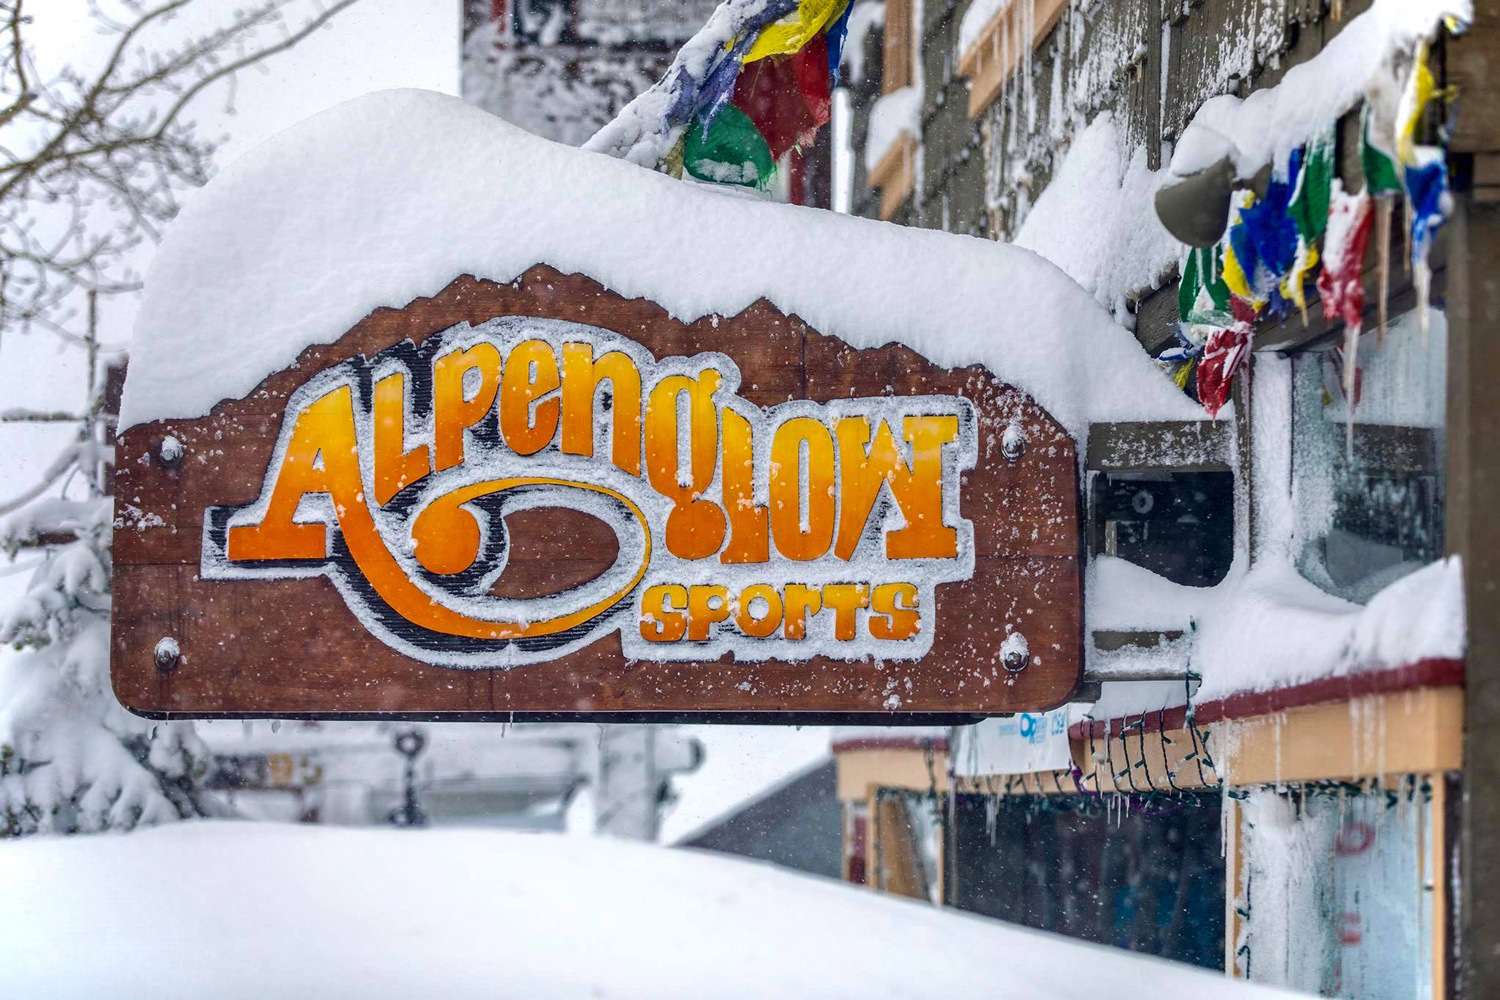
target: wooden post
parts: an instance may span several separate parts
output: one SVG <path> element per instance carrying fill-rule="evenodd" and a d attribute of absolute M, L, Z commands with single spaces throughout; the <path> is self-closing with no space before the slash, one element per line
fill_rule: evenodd
<path fill-rule="evenodd" d="M 1460 995 L 1470 997 L 1500 996 L 1500 724 L 1500 520 L 1493 516 L 1492 503 L 1500 484 L 1500 436 L 1494 432 L 1500 417 L 1500 283 L 1494 264 L 1500 259 L 1500 205 L 1475 203 L 1470 193 L 1462 193 L 1452 227 L 1454 246 L 1450 268 L 1449 428 L 1447 548 L 1463 557 L 1468 630 L 1461 869 L 1463 927 Z"/>
<path fill-rule="evenodd" d="M 1496 204 L 1491 167 L 1500 151 L 1500 89 L 1495 86 L 1494 67 L 1500 63 L 1500 4 L 1476 3 L 1474 24 L 1462 38 L 1445 45 L 1442 55 L 1444 83 L 1456 87 L 1462 102 L 1451 144 L 1456 206 L 1447 236 L 1450 241 L 1448 288 L 1449 351 L 1448 362 L 1446 548 L 1464 560 L 1467 629 L 1465 735 L 1461 812 L 1456 880 L 1459 898 L 1451 902 L 1459 911 L 1457 982 L 1448 986 L 1455 996 L 1476 997 L 1500 996 L 1500 724 L 1500 543 L 1500 521 L 1492 513 L 1494 493 L 1500 486 L 1500 436 L 1494 431 L 1500 418 L 1500 319 L 1500 204 Z"/>

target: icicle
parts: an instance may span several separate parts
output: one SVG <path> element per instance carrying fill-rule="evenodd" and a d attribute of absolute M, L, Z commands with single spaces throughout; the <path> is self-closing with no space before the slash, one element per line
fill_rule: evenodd
<path fill-rule="evenodd" d="M 1442 149 L 1437 147 L 1415 146 L 1413 164 L 1407 168 L 1405 174 L 1413 217 L 1409 230 L 1410 256 L 1414 284 L 1417 295 L 1417 319 L 1425 347 L 1429 337 L 1431 272 L 1430 254 L 1436 233 L 1446 220 L 1451 205 L 1446 161 Z"/>
<path fill-rule="evenodd" d="M 1424 350 L 1428 346 L 1430 335 L 1430 304 L 1431 268 L 1425 257 L 1413 263 L 1413 284 L 1417 298 L 1417 321 Z"/>
<path fill-rule="evenodd" d="M 1371 199 L 1365 191 L 1355 195 L 1346 194 L 1341 183 L 1335 179 L 1332 185 L 1330 210 L 1324 249 L 1324 267 L 1316 283 L 1322 298 L 1324 315 L 1327 320 L 1341 319 L 1345 323 L 1343 388 L 1348 411 L 1346 441 L 1348 454 L 1351 459 L 1354 418 L 1357 402 L 1358 338 L 1361 330 L 1364 301 L 1362 266 L 1372 222 Z"/>
<path fill-rule="evenodd" d="M 1382 346 L 1387 332 L 1390 267 L 1390 248 L 1392 232 L 1393 200 L 1387 196 L 1376 200 L 1376 227 L 1377 249 L 1378 294 L 1377 302 L 1378 320 L 1377 349 Z"/>
<path fill-rule="evenodd" d="M 1346 323 L 1343 350 L 1343 386 L 1347 410 L 1346 431 L 1346 458 L 1352 462 L 1353 458 L 1353 440 L 1357 399 L 1356 394 L 1358 387 L 1358 361 L 1357 357 L 1360 328 L 1358 323 Z"/>
<path fill-rule="evenodd" d="M 1404 231 L 1409 234 L 1412 230 L 1415 216 L 1413 205 L 1409 195 L 1403 195 L 1404 213 Z M 1410 254 L 1403 254 L 1404 275 L 1408 276 L 1412 275 Z"/>

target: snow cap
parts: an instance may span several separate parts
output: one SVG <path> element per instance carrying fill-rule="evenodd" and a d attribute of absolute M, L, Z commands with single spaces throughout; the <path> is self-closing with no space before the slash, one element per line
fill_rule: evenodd
<path fill-rule="evenodd" d="M 222 399 L 245 397 L 265 376 L 287 367 L 310 345 L 332 343 L 373 310 L 436 294 L 461 274 L 508 283 L 538 263 L 586 275 L 625 297 L 649 297 L 685 323 L 712 313 L 733 316 L 760 298 L 857 348 L 903 342 L 940 366 L 980 364 L 1031 395 L 1080 440 L 1090 420 L 1203 419 L 1203 413 L 1175 387 L 1090 294 L 1041 257 L 1017 247 L 727 194 L 534 136 L 448 95 L 407 89 L 374 93 L 332 108 L 280 134 L 233 163 L 188 202 L 153 260 L 136 326 L 120 428 L 161 419 L 201 417 Z"/>

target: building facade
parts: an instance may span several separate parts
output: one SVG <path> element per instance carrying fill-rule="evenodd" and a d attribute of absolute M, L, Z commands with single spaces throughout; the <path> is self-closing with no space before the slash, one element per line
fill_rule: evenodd
<path fill-rule="evenodd" d="M 1488 948 L 1499 912 L 1489 885 L 1495 849 L 1483 834 L 1500 798 L 1488 711 L 1496 696 L 1496 526 L 1484 514 L 1484 486 L 1500 475 L 1492 426 L 1497 358 L 1487 333 L 1498 307 L 1485 276 L 1494 266 L 1500 116 L 1483 66 L 1500 43 L 1494 10 L 1439 20 L 1437 5 L 1315 0 L 888 0 L 859 45 L 865 70 L 851 87 L 853 212 L 1023 245 L 1079 280 L 1168 373 L 1208 406 L 1228 382 L 1205 377 L 1218 341 L 1201 325 L 1199 292 L 1220 282 L 1224 253 L 1190 248 L 1168 233 L 1174 189 L 1214 211 L 1207 169 L 1218 161 L 1239 175 L 1221 193 L 1234 212 L 1277 202 L 1290 218 L 1315 156 L 1328 164 L 1330 238 L 1289 235 L 1302 269 L 1250 313 L 1223 322 L 1237 346 L 1230 399 L 1211 424 L 1118 423 L 1091 427 L 1085 451 L 1086 681 L 1065 710 L 935 734 L 845 742 L 838 753 L 849 880 L 1333 997 L 1489 996 L 1500 990 L 1500 969 Z M 1405 108 L 1404 183 L 1382 204 L 1376 158 L 1383 109 Z M 1442 164 L 1447 197 L 1423 227 L 1418 164 Z M 1338 205 L 1371 214 L 1358 250 L 1342 244 Z M 1251 211 L 1222 218 L 1225 248 Z M 1402 18 L 1426 15 L 1426 28 L 1407 32 Z M 1302 268 L 1315 242 L 1325 260 Z"/>
<path fill-rule="evenodd" d="M 581 145 L 639 95 L 659 80 L 668 68 L 678 48 L 705 24 L 719 3 L 715 0 L 464 0 L 460 79 L 462 98 L 533 133 L 569 145 Z M 820 207 L 832 207 L 831 138 L 826 128 L 810 146 L 785 153 L 769 189 L 776 200 Z"/>
<path fill-rule="evenodd" d="M 571 145 L 581 145 L 635 96 L 655 82 L 669 65 L 676 49 L 703 25 L 717 4 L 711 0 L 635 0 L 465 0 L 461 84 L 463 98 L 533 133 Z"/>

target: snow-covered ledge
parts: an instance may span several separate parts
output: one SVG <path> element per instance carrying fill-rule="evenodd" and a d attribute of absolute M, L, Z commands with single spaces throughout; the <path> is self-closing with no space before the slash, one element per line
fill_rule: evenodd
<path fill-rule="evenodd" d="M 269 374 L 294 364 L 305 347 L 333 342 L 373 310 L 436 294 L 461 274 L 508 283 L 543 261 L 562 272 L 583 274 L 626 297 L 647 297 L 687 323 L 708 315 L 733 316 L 760 299 L 855 347 L 900 342 L 945 368 L 982 364 L 1030 394 L 1082 444 L 1092 423 L 1127 420 L 1200 420 L 1205 418 L 1086 290 L 1052 264 L 1024 248 L 727 194 L 614 159 L 543 140 L 450 96 L 401 89 L 367 95 L 294 126 L 231 164 L 185 206 L 153 260 L 137 322 L 120 426 L 207 414 L 220 400 L 246 396 Z"/>
<path fill-rule="evenodd" d="M 871 107 L 865 153 L 865 166 L 870 187 L 881 191 L 880 218 L 888 220 L 894 216 L 907 196 L 914 191 L 916 182 L 922 100 L 923 95 L 920 86 L 910 85 L 883 95 Z"/>
<path fill-rule="evenodd" d="M 1068 6 L 1067 0 L 973 0 L 960 23 L 958 41 L 959 75 L 971 80 L 967 113 L 970 118 L 977 117 L 998 97 L 1012 71 L 1053 29 Z"/>

